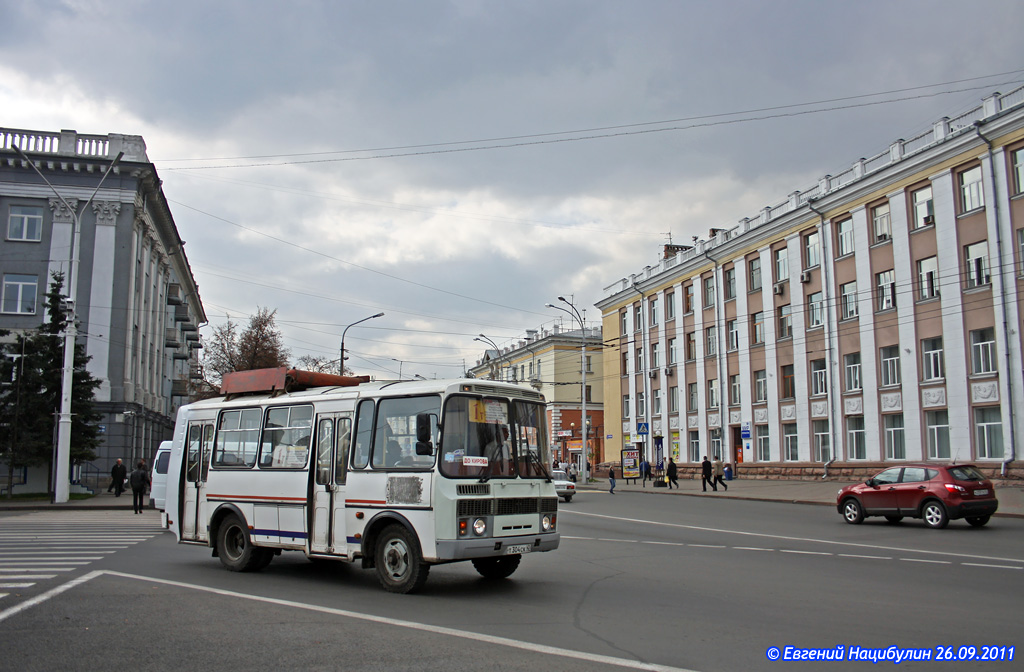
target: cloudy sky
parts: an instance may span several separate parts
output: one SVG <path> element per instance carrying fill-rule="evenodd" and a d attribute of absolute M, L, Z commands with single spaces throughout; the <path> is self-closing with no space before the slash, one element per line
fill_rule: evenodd
<path fill-rule="evenodd" d="M 349 367 L 378 377 L 455 376 L 481 356 L 480 332 L 501 344 L 566 316 L 543 306 L 566 295 L 597 325 L 603 288 L 657 261 L 666 242 L 685 243 L 784 200 L 786 195 L 929 128 L 934 120 L 972 108 L 993 91 L 1009 91 L 1024 82 L 1024 4 L 1018 0 L 806 2 L 780 1 L 457 1 L 0 0 L 0 127 L 142 135 L 163 182 L 212 326 L 230 318 L 243 324 L 258 307 L 273 308 L 291 354 L 336 358 L 343 327 L 382 310 L 386 315 L 348 331 Z"/>

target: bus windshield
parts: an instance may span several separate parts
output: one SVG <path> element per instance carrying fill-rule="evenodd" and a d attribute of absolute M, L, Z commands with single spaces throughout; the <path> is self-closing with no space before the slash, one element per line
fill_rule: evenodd
<path fill-rule="evenodd" d="M 476 478 L 480 479 L 525 477 L 534 478 L 548 478 L 550 459 L 544 423 L 545 415 L 543 405 L 516 401 L 511 404 L 505 399 L 488 399 L 454 396 L 446 401 L 440 452 L 440 470 L 443 475 L 455 478 Z"/>

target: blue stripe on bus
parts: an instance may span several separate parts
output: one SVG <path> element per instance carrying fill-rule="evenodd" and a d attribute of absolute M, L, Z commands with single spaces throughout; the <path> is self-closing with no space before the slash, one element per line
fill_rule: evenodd
<path fill-rule="evenodd" d="M 249 534 L 263 536 L 274 536 L 284 538 L 308 539 L 308 534 L 304 532 L 298 532 L 274 530 L 252 529 Z"/>

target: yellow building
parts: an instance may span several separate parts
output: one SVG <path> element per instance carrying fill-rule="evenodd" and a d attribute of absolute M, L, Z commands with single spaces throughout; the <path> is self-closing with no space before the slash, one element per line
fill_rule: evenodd
<path fill-rule="evenodd" d="M 708 239 L 692 247 L 668 246 L 661 262 L 606 287 L 600 302 L 606 341 L 604 395 L 608 400 L 609 454 L 628 444 L 656 459 L 659 446 L 691 469 L 706 455 L 719 455 L 742 473 L 769 476 L 860 476 L 888 463 L 903 461 L 972 461 L 991 475 L 1022 474 L 1019 445 L 1024 434 L 1021 300 L 1024 295 L 1024 87 L 1006 95 L 995 94 L 956 119 L 943 118 L 919 137 L 897 141 L 884 151 L 814 185 L 730 229 L 712 229 Z"/>

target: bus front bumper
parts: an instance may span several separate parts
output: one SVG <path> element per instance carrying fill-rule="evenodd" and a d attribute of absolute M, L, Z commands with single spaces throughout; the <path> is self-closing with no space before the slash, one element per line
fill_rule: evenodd
<path fill-rule="evenodd" d="M 452 540 L 440 540 L 436 541 L 437 561 L 445 561 L 492 557 L 550 551 L 558 548 L 560 541 L 560 535 L 557 531 L 552 533 L 525 535 L 509 537 L 489 537 Z"/>

